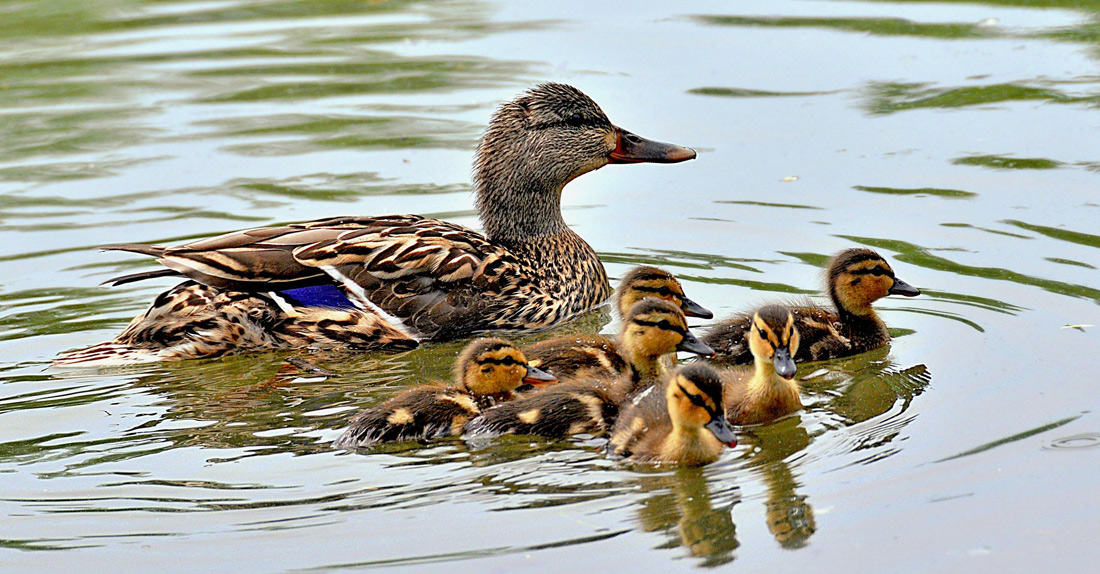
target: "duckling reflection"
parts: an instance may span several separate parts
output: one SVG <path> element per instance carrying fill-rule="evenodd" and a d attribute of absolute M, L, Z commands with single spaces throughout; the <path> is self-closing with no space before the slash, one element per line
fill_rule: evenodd
<path fill-rule="evenodd" d="M 816 529 L 813 510 L 805 495 L 799 494 L 796 489 L 801 485 L 795 478 L 787 461 L 794 455 L 804 450 L 810 443 L 810 434 L 799 425 L 799 416 L 782 420 L 775 424 L 754 428 L 745 442 L 750 443 L 755 447 L 751 452 L 749 466 L 757 471 L 767 489 L 765 504 L 765 516 L 767 527 L 779 544 L 786 549 L 800 548 L 806 545 Z"/>
<path fill-rule="evenodd" d="M 638 517 L 645 531 L 665 531 L 670 537 L 669 542 L 661 547 L 670 548 L 684 546 L 693 557 L 703 558 L 702 566 L 716 566 L 733 561 L 736 557 L 733 552 L 740 546 L 732 516 L 732 509 L 740 500 L 739 488 L 733 487 L 712 496 L 704 474 L 700 468 L 679 468 L 674 474 L 642 479 L 642 490 L 661 492 L 643 501 Z"/>

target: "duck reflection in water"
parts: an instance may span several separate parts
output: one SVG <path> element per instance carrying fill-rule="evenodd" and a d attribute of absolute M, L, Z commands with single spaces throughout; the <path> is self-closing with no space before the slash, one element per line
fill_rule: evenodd
<path fill-rule="evenodd" d="M 643 501 L 639 514 L 641 526 L 646 531 L 664 531 L 670 538 L 661 548 L 685 547 L 693 557 L 703 558 L 702 566 L 717 566 L 735 560 L 734 551 L 740 546 L 732 516 L 732 507 L 740 501 L 740 491 L 735 485 L 712 495 L 702 468 L 679 468 L 672 474 L 650 477 L 641 480 L 644 491 L 658 491 L 655 495 Z"/>

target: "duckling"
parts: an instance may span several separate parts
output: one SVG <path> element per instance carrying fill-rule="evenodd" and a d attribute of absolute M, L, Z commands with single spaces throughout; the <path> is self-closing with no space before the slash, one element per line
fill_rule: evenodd
<path fill-rule="evenodd" d="M 334 448 L 349 448 L 366 447 L 380 442 L 414 440 L 421 441 L 459 434 L 466 422 L 497 402 L 513 399 L 515 388 L 524 383 L 538 385 L 549 384 L 557 381 L 552 375 L 529 365 L 522 352 L 509 342 L 494 338 L 482 338 L 469 343 L 455 363 L 455 383 L 451 385 L 437 384 L 417 387 L 401 393 L 378 406 L 360 413 L 353 419 L 349 428 L 334 443 Z"/>
<path fill-rule="evenodd" d="M 574 178 L 612 163 L 675 163 L 695 158 L 695 152 L 685 147 L 648 140 L 615 126 L 593 100 L 573 86 L 546 82 L 498 107 L 477 149 L 473 181 L 483 234 L 449 222 L 413 215 L 336 217 L 276 227 L 250 229 L 171 247 L 124 244 L 103 247 L 155 257 L 166 268 L 122 276 L 106 282 L 115 285 L 161 277 L 184 277 L 214 292 L 260 294 L 259 313 L 274 313 L 273 325 L 293 322 L 303 310 L 315 311 L 309 319 L 324 326 L 325 334 L 310 345 L 337 346 L 343 328 L 365 324 L 364 313 L 387 325 L 371 346 L 363 338 L 363 330 L 351 333 L 360 348 L 390 348 L 393 330 L 404 334 L 399 348 L 422 340 L 446 340 L 492 330 L 526 331 L 545 328 L 573 318 L 604 302 L 612 294 L 605 270 L 594 250 L 564 222 L 560 207 L 562 188 Z M 203 328 L 191 318 L 219 314 L 207 297 L 160 300 L 113 341 L 58 357 L 57 365 L 103 364 L 217 356 L 259 348 L 290 348 L 296 345 L 257 321 L 215 321 L 222 329 Z M 175 338 L 162 344 L 155 334 L 166 326 L 191 332 L 186 350 L 174 348 Z M 329 309 L 354 314 L 325 320 L 316 317 Z M 244 337 L 231 337 L 231 324 L 248 331 Z"/>
<path fill-rule="evenodd" d="M 614 425 L 609 447 L 613 455 L 627 457 L 629 461 L 675 464 L 686 466 L 701 466 L 716 461 L 725 446 L 736 447 L 737 439 L 723 412 L 723 384 L 719 374 L 712 368 L 700 362 L 680 368 L 674 372 L 664 384 L 664 392 L 652 392 L 626 408 Z"/>
<path fill-rule="evenodd" d="M 580 335 L 560 337 L 537 343 L 523 350 L 529 360 L 563 380 L 575 379 L 582 371 L 586 377 L 607 378 L 617 378 L 628 371 L 630 364 L 621 354 L 613 339 L 597 335 Z M 632 269 L 622 278 L 613 298 L 613 303 L 621 317 L 626 317 L 635 304 L 646 298 L 657 298 L 667 300 L 680 308 L 685 316 L 710 319 L 714 316 L 711 312 L 687 297 L 679 281 L 667 271 L 651 266 L 639 266 Z"/>
<path fill-rule="evenodd" d="M 624 320 L 621 351 L 630 365 L 628 372 L 615 379 L 592 379 L 561 383 L 489 409 L 468 423 L 465 430 L 470 437 L 506 434 L 538 435 L 551 438 L 560 438 L 579 433 L 600 434 L 608 429 L 622 405 L 660 379 L 664 371 L 660 357 L 679 350 L 708 355 L 712 351 L 696 339 L 687 328 L 686 320 L 680 308 L 663 299 L 645 299 L 634 306 Z"/>
<path fill-rule="evenodd" d="M 739 425 L 759 424 L 768 422 L 792 413 L 802 408 L 799 385 L 794 379 L 797 369 L 794 359 L 800 346 L 800 334 L 795 326 L 796 318 L 788 308 L 776 305 L 760 307 L 752 316 L 752 328 L 749 334 L 749 344 L 754 360 L 754 368 L 752 372 L 744 368 L 722 372 L 725 379 L 724 406 L 726 415 L 731 423 Z"/>
<path fill-rule="evenodd" d="M 873 302 L 888 295 L 917 296 L 921 291 L 896 277 L 893 270 L 883 257 L 870 249 L 855 248 L 842 251 L 831 260 L 827 273 L 827 287 L 835 312 L 809 303 L 791 307 L 802 342 L 797 355 L 792 357 L 799 362 L 818 361 L 854 355 L 879 347 L 890 341 L 889 331 L 872 307 Z M 753 354 L 747 343 L 747 336 L 752 326 L 752 314 L 741 313 L 713 326 L 702 339 L 716 350 L 715 360 L 737 364 L 749 364 L 753 362 Z"/>

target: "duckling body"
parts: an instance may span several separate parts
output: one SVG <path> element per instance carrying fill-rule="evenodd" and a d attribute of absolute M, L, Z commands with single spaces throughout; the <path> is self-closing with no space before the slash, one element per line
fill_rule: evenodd
<path fill-rule="evenodd" d="M 628 374 L 630 363 L 621 353 L 616 342 L 609 338 L 596 335 L 580 335 L 560 337 L 537 343 L 524 349 L 525 355 L 533 362 L 563 380 L 615 379 Z M 614 295 L 614 307 L 618 310 L 620 317 L 626 317 L 635 304 L 646 298 L 664 299 L 679 307 L 687 317 L 713 318 L 712 313 L 687 297 L 679 281 L 671 274 L 658 268 L 649 266 L 638 266 L 629 271 L 622 279 Z"/>
<path fill-rule="evenodd" d="M 635 403 L 627 406 L 614 426 L 609 444 L 612 453 L 634 462 L 676 464 L 686 466 L 701 466 L 717 460 L 726 446 L 736 446 L 736 438 L 723 413 L 722 404 L 723 383 L 717 372 L 703 364 L 692 364 L 679 369 L 664 383 L 663 392 L 650 392 Z"/>
<path fill-rule="evenodd" d="M 732 424 L 745 425 L 766 423 L 802 409 L 799 384 L 794 379 L 797 369 L 794 359 L 800 346 L 800 333 L 795 326 L 797 322 L 791 310 L 782 306 L 770 305 L 759 309 L 753 314 L 749 342 L 754 359 L 754 366 L 751 371 L 745 368 L 723 371 L 725 415 Z"/>
<path fill-rule="evenodd" d="M 382 442 L 415 440 L 422 441 L 459 434 L 466 423 L 490 406 L 513 398 L 515 389 L 522 383 L 544 384 L 555 380 L 551 375 L 528 365 L 521 351 L 508 342 L 498 339 L 477 339 L 467 346 L 456 363 L 456 382 L 452 385 L 435 384 L 410 389 L 356 416 L 345 433 L 334 442 L 335 448 L 350 448 L 365 447 Z"/>
<path fill-rule="evenodd" d="M 246 230 L 172 247 L 125 244 L 105 248 L 153 256 L 167 268 L 112 279 L 114 285 L 158 277 L 181 276 L 218 291 L 263 295 L 262 309 L 277 309 L 276 324 L 293 323 L 304 310 L 318 308 L 372 314 L 392 328 L 381 330 L 369 348 L 408 347 L 410 341 L 450 339 L 488 330 L 528 330 L 544 328 L 570 319 L 602 303 L 612 294 L 607 276 L 594 250 L 566 225 L 560 211 L 561 188 L 576 177 L 611 163 L 676 162 L 694 158 L 692 149 L 646 140 L 613 125 L 591 99 L 572 86 L 551 83 L 538 86 L 497 109 L 477 151 L 474 181 L 483 234 L 452 223 L 414 215 L 366 217 L 337 217 L 290 225 Z M 195 354 L 149 349 L 163 323 L 188 324 L 187 317 L 220 312 L 201 299 L 189 299 L 182 307 L 157 305 L 135 320 L 123 334 L 106 344 L 60 357 L 57 364 L 106 363 L 191 357 Z M 221 355 L 234 348 L 227 333 L 213 331 L 199 337 Z M 259 347 L 278 347 L 278 336 L 260 331 L 254 345 L 237 348 L 236 352 Z M 339 339 L 340 322 L 329 324 L 332 337 L 309 342 L 319 347 Z M 389 336 L 391 329 L 404 334 L 403 341 Z"/>
<path fill-rule="evenodd" d="M 858 354 L 882 346 L 890 341 L 888 328 L 871 306 L 873 302 L 888 295 L 915 296 L 921 294 L 918 289 L 895 277 L 893 270 L 883 257 L 871 250 L 858 248 L 845 250 L 833 258 L 828 268 L 827 281 L 829 296 L 833 304 L 833 311 L 811 303 L 790 307 L 802 342 L 795 360 L 801 362 L 825 360 Z M 747 341 L 753 314 L 741 313 L 715 325 L 703 336 L 703 340 L 716 350 L 715 360 L 737 364 L 753 364 L 753 355 Z"/>
<path fill-rule="evenodd" d="M 667 301 L 659 299 L 646 299 L 635 305 L 625 317 L 621 347 L 631 366 L 626 373 L 615 378 L 580 380 L 555 385 L 487 410 L 468 424 L 465 430 L 469 436 L 493 436 L 503 434 L 537 435 L 552 438 L 563 438 L 570 435 L 584 433 L 599 434 L 609 429 L 622 405 L 660 380 L 664 370 L 660 358 L 679 349 L 709 355 L 710 349 L 702 344 L 688 331 L 683 313 L 680 308 Z"/>

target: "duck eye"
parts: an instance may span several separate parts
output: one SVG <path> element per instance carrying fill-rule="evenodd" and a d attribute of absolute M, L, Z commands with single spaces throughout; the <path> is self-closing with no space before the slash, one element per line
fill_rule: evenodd
<path fill-rule="evenodd" d="M 512 366 L 517 364 L 517 362 L 513 357 L 509 356 L 506 357 L 500 361 L 501 364 L 505 366 Z"/>
<path fill-rule="evenodd" d="M 668 297 L 672 295 L 672 291 L 667 287 L 663 286 L 658 289 L 657 292 L 660 296 L 664 297 Z"/>
<path fill-rule="evenodd" d="M 488 374 L 492 371 L 492 367 L 487 365 L 481 368 L 481 372 L 484 374 Z"/>
<path fill-rule="evenodd" d="M 566 118 L 565 122 L 572 126 L 579 126 L 584 123 L 584 119 L 583 115 L 579 112 L 574 112 Z"/>
<path fill-rule="evenodd" d="M 765 330 L 763 329 L 758 329 L 757 331 L 759 335 L 762 339 L 767 340 L 767 334 Z"/>
<path fill-rule="evenodd" d="M 678 330 L 667 320 L 661 320 L 657 325 L 659 329 L 673 331 Z"/>

